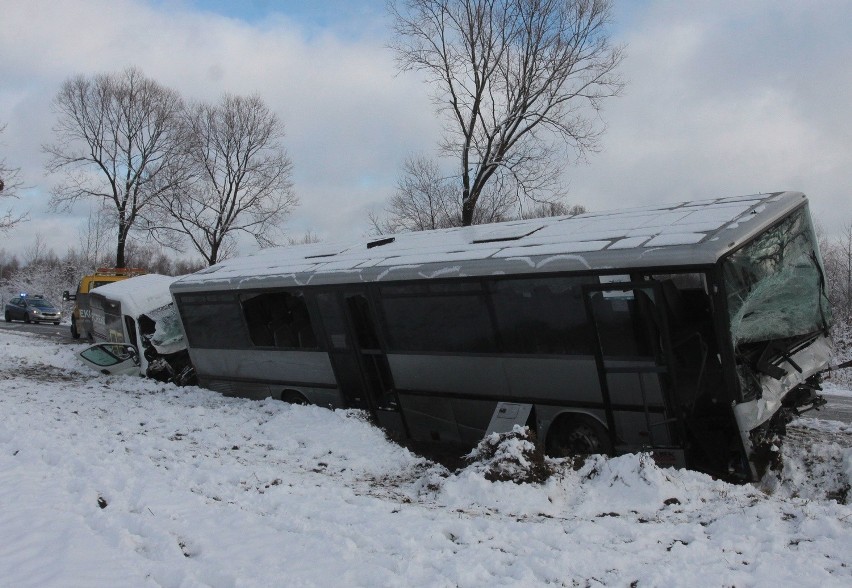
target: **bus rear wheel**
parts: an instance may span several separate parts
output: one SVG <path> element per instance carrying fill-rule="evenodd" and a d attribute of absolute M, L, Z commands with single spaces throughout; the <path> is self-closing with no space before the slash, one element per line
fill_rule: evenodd
<path fill-rule="evenodd" d="M 308 405 L 309 403 L 305 396 L 300 393 L 296 391 L 290 390 L 286 390 L 282 393 L 281 400 L 291 404 Z"/>
<path fill-rule="evenodd" d="M 592 417 L 580 415 L 567 415 L 558 418 L 551 427 L 547 441 L 547 454 L 553 457 L 566 457 L 596 454 L 611 454 L 612 446 L 607 429 Z"/>

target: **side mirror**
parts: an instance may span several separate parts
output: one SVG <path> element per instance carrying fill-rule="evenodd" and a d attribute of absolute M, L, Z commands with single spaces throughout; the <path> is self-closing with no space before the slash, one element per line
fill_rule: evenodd
<path fill-rule="evenodd" d="M 62 294 L 62 300 L 66 302 L 69 301 L 74 301 L 76 298 L 76 294 L 72 295 L 68 290 L 64 290 Z"/>

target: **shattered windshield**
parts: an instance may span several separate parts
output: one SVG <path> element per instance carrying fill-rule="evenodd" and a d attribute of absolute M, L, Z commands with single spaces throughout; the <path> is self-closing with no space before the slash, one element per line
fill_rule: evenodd
<path fill-rule="evenodd" d="M 185 344 L 180 321 L 173 303 L 169 303 L 153 311 L 147 313 L 148 317 L 155 322 L 155 330 L 151 338 L 151 342 L 157 349 L 161 353 L 170 353 L 185 348 Z"/>
<path fill-rule="evenodd" d="M 724 261 L 723 268 L 734 345 L 786 338 L 812 333 L 825 328 L 830 321 L 822 268 L 815 245 L 815 237 L 805 206 Z"/>

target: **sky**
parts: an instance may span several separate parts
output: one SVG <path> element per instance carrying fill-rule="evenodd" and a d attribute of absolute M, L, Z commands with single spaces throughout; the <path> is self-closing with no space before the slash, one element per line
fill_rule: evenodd
<path fill-rule="evenodd" d="M 46 174 L 41 146 L 51 141 L 55 116 L 50 104 L 63 80 L 73 75 L 118 71 L 132 65 L 191 100 L 215 100 L 224 93 L 259 94 L 284 122 L 286 148 L 294 164 L 294 184 L 301 203 L 288 220 L 286 232 L 296 238 L 310 231 L 325 241 L 360 238 L 369 231 L 368 212 L 380 209 L 391 195 L 400 165 L 411 154 L 435 155 L 443 124 L 429 100 L 429 88 L 416 75 L 397 72 L 388 45 L 391 29 L 383 0 L 276 1 L 178 0 L 5 0 L 0 29 L 0 124 L 8 125 L 0 138 L 0 158 L 20 170 L 28 187 L 13 204 L 16 211 L 29 211 L 30 221 L 0 237 L 0 250 L 21 255 L 39 238 L 59 255 L 78 242 L 90 205 L 80 204 L 66 214 L 48 211 L 49 191 L 60 177 Z M 852 163 L 852 37 L 848 33 L 852 4 L 844 0 L 822 0 L 818 4 L 772 0 L 615 0 L 612 39 L 627 48 L 620 72 L 627 85 L 623 95 L 605 102 L 602 118 L 607 127 L 598 152 L 581 162 L 567 161 L 564 174 L 569 200 L 595 210 L 790 189 L 809 195 L 815 218 L 830 235 L 852 220 L 848 191 Z M 254 246 L 241 242 L 240 253 L 249 253 Z"/>

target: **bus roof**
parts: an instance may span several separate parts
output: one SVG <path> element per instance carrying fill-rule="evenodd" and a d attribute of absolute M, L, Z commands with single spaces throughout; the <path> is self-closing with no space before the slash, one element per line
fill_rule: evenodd
<path fill-rule="evenodd" d="M 374 282 L 466 276 L 571 271 L 603 271 L 617 274 L 621 270 L 709 265 L 808 201 L 800 192 L 777 192 L 591 213 L 570 217 L 553 217 L 381 236 L 348 243 L 322 243 L 264 249 L 246 257 L 231 259 L 182 278 L 172 284 L 172 292 Z"/>

